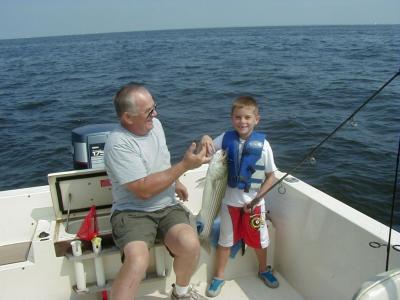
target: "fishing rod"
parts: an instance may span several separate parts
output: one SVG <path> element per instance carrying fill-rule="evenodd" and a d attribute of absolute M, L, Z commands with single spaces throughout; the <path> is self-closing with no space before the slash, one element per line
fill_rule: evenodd
<path fill-rule="evenodd" d="M 387 244 L 379 242 L 373 241 L 369 243 L 369 247 L 375 248 L 386 247 L 386 260 L 385 271 L 388 271 L 389 265 L 390 252 L 391 244 L 391 239 L 394 217 L 395 203 L 396 199 L 398 182 L 398 177 L 400 161 L 400 138 L 399 136 L 399 141 L 397 153 L 397 157 L 395 174 L 394 179 L 393 191 L 391 207 L 390 222 L 389 227 L 388 240 Z M 396 245 L 392 245 L 393 250 L 400 252 L 400 244 L 394 244 Z"/>
<path fill-rule="evenodd" d="M 387 247 L 386 266 L 386 271 L 388 271 L 389 263 L 390 250 L 391 240 L 391 233 L 393 225 L 394 216 L 395 202 L 397 193 L 398 175 L 399 171 L 400 153 L 400 139 L 399 137 L 399 142 L 397 155 L 397 159 L 395 175 L 393 191 L 392 202 L 391 213 L 389 230 L 389 234 Z M 393 246 L 396 251 L 400 251 L 394 246 L 398 246 L 400 245 L 395 245 Z"/>
<path fill-rule="evenodd" d="M 352 120 L 357 113 L 366 105 L 373 99 L 388 85 L 398 76 L 400 75 L 400 68 L 399 71 L 395 74 L 375 92 L 347 118 L 328 135 L 316 146 L 309 151 L 302 160 L 277 181 L 270 187 L 264 192 L 256 196 L 248 205 L 247 203 L 247 208 L 251 210 L 256 206 L 267 193 L 280 183 L 288 176 L 301 166 L 304 162 L 313 158 L 313 154 L 327 141 L 339 130 L 350 120 Z"/>

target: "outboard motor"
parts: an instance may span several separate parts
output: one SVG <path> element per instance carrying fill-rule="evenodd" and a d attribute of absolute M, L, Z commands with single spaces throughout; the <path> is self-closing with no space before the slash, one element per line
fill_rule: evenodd
<path fill-rule="evenodd" d="M 96 169 L 100 169 L 104 168 L 104 163 L 103 159 L 104 151 L 104 146 L 108 136 L 113 129 L 118 125 L 114 123 L 107 123 L 105 124 L 96 124 L 79 127 L 72 130 L 72 148 L 74 169 L 87 169 L 91 168 Z"/>

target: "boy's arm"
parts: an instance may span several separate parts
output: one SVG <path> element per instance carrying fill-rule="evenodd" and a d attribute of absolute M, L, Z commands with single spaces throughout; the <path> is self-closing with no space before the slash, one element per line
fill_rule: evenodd
<path fill-rule="evenodd" d="M 268 172 L 270 173 L 265 173 L 265 179 L 258 192 L 256 197 L 258 197 L 260 195 L 262 195 L 275 183 L 277 179 L 274 173 L 275 172 Z"/>
<path fill-rule="evenodd" d="M 254 207 L 258 204 L 263 197 L 265 197 L 264 193 L 277 181 L 277 179 L 273 171 L 265 174 L 266 177 L 258 192 L 256 196 L 251 202 L 244 206 L 244 211 L 247 212 L 251 212 Z M 259 197 L 260 195 L 264 196 L 260 198 Z"/>

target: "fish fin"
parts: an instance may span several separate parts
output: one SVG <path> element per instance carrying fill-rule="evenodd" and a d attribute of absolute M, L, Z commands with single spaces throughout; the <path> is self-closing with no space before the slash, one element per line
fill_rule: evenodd
<path fill-rule="evenodd" d="M 244 243 L 243 240 L 240 240 L 237 242 L 232 246 L 231 245 L 230 252 L 230 256 L 231 258 L 235 258 L 237 253 L 238 253 L 240 249 L 241 250 L 243 251 L 243 247 Z M 243 257 L 243 253 L 242 251 L 242 255 Z"/>
<path fill-rule="evenodd" d="M 196 219 L 196 223 L 197 233 L 200 235 L 204 229 L 204 223 L 201 217 L 199 216 L 197 216 Z"/>
<path fill-rule="evenodd" d="M 196 184 L 196 188 L 200 188 L 203 187 L 204 189 L 206 178 L 207 177 L 203 177 L 197 180 L 196 179 L 197 186 Z"/>
<path fill-rule="evenodd" d="M 211 243 L 209 239 L 200 239 L 200 244 L 205 251 L 209 254 L 211 253 L 211 247 L 212 247 Z"/>

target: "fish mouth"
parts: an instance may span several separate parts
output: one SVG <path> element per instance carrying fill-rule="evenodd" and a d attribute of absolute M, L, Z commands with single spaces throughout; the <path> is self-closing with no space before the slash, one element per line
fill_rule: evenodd
<path fill-rule="evenodd" d="M 222 149 L 222 153 L 221 158 L 224 159 L 227 157 L 227 151 L 223 150 Z"/>
<path fill-rule="evenodd" d="M 227 151 L 221 149 L 219 150 L 214 154 L 217 156 L 222 160 L 226 158 L 227 156 Z"/>

